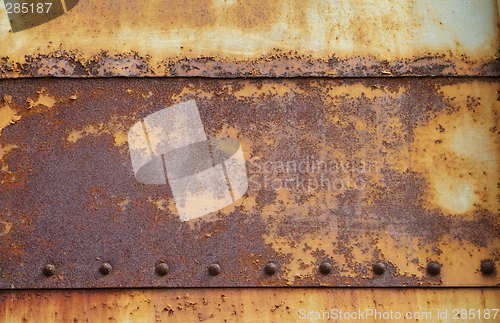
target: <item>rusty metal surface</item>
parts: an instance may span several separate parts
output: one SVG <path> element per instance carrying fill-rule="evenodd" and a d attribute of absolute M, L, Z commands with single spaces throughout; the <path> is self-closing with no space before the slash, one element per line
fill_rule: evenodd
<path fill-rule="evenodd" d="M 404 0 L 366 1 L 335 0 L 325 1 L 237 1 L 233 0 L 177 1 L 142 1 L 134 4 L 124 0 L 119 1 L 83 0 L 62 16 L 45 24 L 12 34 L 4 5 L 0 3 L 0 78 L 37 77 L 46 76 L 71 77 L 146 76 L 266 77 L 314 76 L 328 77 L 365 76 L 445 76 L 468 75 L 497 76 L 500 71 L 499 57 L 500 33 L 497 0 L 410 1 Z"/>
<path fill-rule="evenodd" d="M 377 321 L 390 322 L 448 322 L 452 321 L 469 322 L 499 322 L 500 292 L 499 288 L 443 289 L 367 289 L 351 288 L 347 289 L 289 288 L 254 288 L 224 289 L 132 289 L 83 291 L 79 290 L 0 291 L 0 318 L 2 322 L 179 322 L 196 322 L 200 321 L 215 322 L 322 322 L 326 321 L 369 322 Z"/>
<path fill-rule="evenodd" d="M 0 288 L 176 287 L 257 286 L 494 286 L 499 284 L 500 249 L 499 186 L 499 79 L 491 78 L 314 79 L 134 79 L 114 78 L 81 80 L 63 79 L 3 80 L 0 84 L 0 178 Z M 127 143 L 127 133 L 131 126 L 153 112 L 195 98 L 206 133 L 211 137 L 237 138 L 243 148 L 250 187 L 244 197 L 217 212 L 192 221 L 180 221 L 168 186 L 142 184 L 135 180 Z M 481 273 L 482 263 L 488 259 L 496 268 L 491 274 Z M 213 264 L 221 266 L 219 275 L 210 275 L 208 268 Z M 155 267 L 165 262 L 168 274 L 160 275 Z M 265 269 L 269 262 L 275 263 L 274 274 Z M 110 263 L 105 276 L 102 270 L 103 263 Z M 428 264 L 434 261 L 438 267 L 427 270 Z"/>

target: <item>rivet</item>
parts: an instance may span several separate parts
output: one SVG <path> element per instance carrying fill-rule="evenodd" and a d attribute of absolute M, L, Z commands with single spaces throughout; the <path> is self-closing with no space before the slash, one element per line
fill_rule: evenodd
<path fill-rule="evenodd" d="M 428 273 L 433 276 L 440 274 L 441 270 L 441 265 L 438 263 L 434 261 L 428 263 L 427 268 L 426 268 Z"/>
<path fill-rule="evenodd" d="M 219 264 L 215 263 L 213 264 L 211 264 L 208 268 L 208 272 L 211 274 L 209 275 L 215 276 L 219 275 L 221 272 L 221 266 Z"/>
<path fill-rule="evenodd" d="M 110 274 L 112 270 L 112 266 L 108 263 L 103 263 L 99 268 L 100 273 L 104 275 L 106 275 Z"/>
<path fill-rule="evenodd" d="M 158 275 L 163 276 L 167 275 L 169 271 L 169 268 L 167 264 L 162 262 L 157 265 L 156 264 L 155 271 Z"/>
<path fill-rule="evenodd" d="M 324 262 L 319 266 L 319 270 L 322 274 L 327 275 L 331 273 L 333 269 L 333 265 L 328 262 Z"/>
<path fill-rule="evenodd" d="M 270 262 L 271 263 L 267 263 L 264 268 L 265 273 L 269 275 L 274 275 L 276 273 L 277 267 L 274 263 Z"/>
<path fill-rule="evenodd" d="M 48 277 L 53 276 L 55 273 L 55 266 L 51 264 L 46 264 L 43 268 L 43 274 Z"/>
<path fill-rule="evenodd" d="M 378 262 L 374 264 L 372 268 L 373 268 L 374 273 L 378 275 L 382 275 L 385 271 L 386 270 L 386 266 L 385 264 L 381 262 Z"/>
<path fill-rule="evenodd" d="M 483 260 L 481 263 L 481 269 L 482 273 L 486 275 L 490 275 L 494 273 L 495 271 L 495 264 L 490 260 Z"/>

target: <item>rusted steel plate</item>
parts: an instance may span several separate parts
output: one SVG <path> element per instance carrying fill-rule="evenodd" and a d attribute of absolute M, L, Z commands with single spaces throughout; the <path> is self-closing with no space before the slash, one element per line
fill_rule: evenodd
<path fill-rule="evenodd" d="M 12 32 L 3 2 L 0 5 L 0 78 L 52 76 L 66 77 L 139 76 L 204 76 L 211 77 L 270 76 L 321 76 L 330 77 L 363 76 L 439 75 L 443 76 L 464 75 L 498 76 L 500 70 L 499 55 L 500 35 L 497 0 L 408 1 L 404 0 L 362 1 L 343 0 L 299 1 L 280 0 L 274 1 L 225 0 L 185 1 L 143 1 L 135 3 L 125 0 L 117 1 L 88 0 L 79 2 L 70 11 L 44 24 L 19 32 Z M 76 2 L 65 0 L 66 7 L 70 7 Z"/>
<path fill-rule="evenodd" d="M 398 322 L 404 321 L 413 322 L 498 322 L 500 303 L 500 290 L 487 288 L 455 289 L 365 289 L 351 288 L 347 289 L 279 288 L 256 288 L 224 289 L 144 289 L 97 290 L 87 291 L 76 290 L 4 291 L 0 292 L 0 317 L 4 323 L 17 322 L 163 322 L 195 322 L 199 321 L 216 322 L 322 322 L 333 321 L 361 322 L 365 321 Z"/>
<path fill-rule="evenodd" d="M 254 79 L 250 80 L 172 79 L 110 79 L 57 79 L 4 80 L 0 84 L 1 109 L 0 282 L 0 288 L 150 287 L 275 286 L 488 286 L 499 285 L 500 248 L 499 187 L 499 79 L 420 78 L 339 80 L 329 79 Z M 134 172 L 128 135 L 135 124 L 142 121 L 153 151 L 157 140 L 172 128 L 156 131 L 154 114 L 168 107 L 192 100 L 196 103 L 205 136 L 211 138 L 232 138 L 241 145 L 249 187 L 244 196 L 219 210 L 186 222 L 181 216 L 171 180 L 168 185 L 142 184 Z M 383 274 L 375 274 L 373 265 L 380 262 L 385 266 Z M 267 263 L 274 262 L 274 276 L 265 272 Z M 209 199 L 200 199 L 198 206 L 208 208 Z M 169 267 L 159 268 L 162 277 L 154 269 L 163 261 Z M 107 262 L 112 268 L 103 267 L 104 275 L 98 269 Z M 217 178 L 230 178 L 230 171 Z"/>

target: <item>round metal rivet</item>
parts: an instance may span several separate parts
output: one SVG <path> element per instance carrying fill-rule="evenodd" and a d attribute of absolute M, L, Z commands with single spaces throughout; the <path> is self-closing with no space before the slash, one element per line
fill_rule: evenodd
<path fill-rule="evenodd" d="M 495 264 L 490 260 L 483 260 L 481 263 L 481 269 L 482 273 L 486 275 L 490 275 L 494 273 L 495 271 Z"/>
<path fill-rule="evenodd" d="M 432 261 L 433 262 L 429 262 L 426 269 L 429 274 L 434 276 L 440 274 L 441 270 L 441 266 L 439 263 Z"/>
<path fill-rule="evenodd" d="M 51 264 L 46 264 L 43 268 L 43 274 L 48 277 L 53 276 L 55 273 L 55 266 Z"/>
<path fill-rule="evenodd" d="M 169 268 L 167 264 L 165 263 L 160 263 L 155 267 L 155 271 L 158 275 L 163 276 L 167 275 L 168 271 L 169 273 Z"/>
<path fill-rule="evenodd" d="M 103 263 L 99 268 L 100 273 L 104 275 L 106 275 L 110 274 L 112 270 L 112 266 L 108 263 Z"/>
<path fill-rule="evenodd" d="M 319 270 L 322 274 L 327 275 L 331 273 L 333 269 L 333 265 L 328 262 L 325 262 L 321 264 L 320 263 Z"/>
<path fill-rule="evenodd" d="M 213 263 L 215 264 L 211 264 L 208 268 L 208 273 L 209 271 L 210 275 L 215 276 L 219 275 L 221 272 L 221 266 L 219 264 Z"/>
<path fill-rule="evenodd" d="M 373 269 L 374 273 L 378 275 L 382 275 L 385 271 L 386 270 L 386 266 L 385 264 L 381 262 L 378 262 L 373 265 Z"/>
<path fill-rule="evenodd" d="M 274 263 L 270 262 L 272 263 L 267 263 L 264 268 L 265 273 L 269 275 L 274 275 L 276 273 L 277 267 Z"/>

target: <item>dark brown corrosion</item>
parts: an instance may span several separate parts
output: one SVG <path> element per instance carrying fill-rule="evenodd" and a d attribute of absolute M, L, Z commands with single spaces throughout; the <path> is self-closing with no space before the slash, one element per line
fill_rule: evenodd
<path fill-rule="evenodd" d="M 427 286 L 498 285 L 498 276 L 481 274 L 481 261 L 488 258 L 498 267 L 500 259 L 498 197 L 499 127 L 498 79 L 412 78 L 342 80 L 330 79 L 124 79 L 39 79 L 3 80 L 0 84 L 0 179 L 0 288 L 37 288 L 269 286 Z M 165 107 L 195 98 L 207 136 L 238 138 L 245 156 L 250 187 L 244 197 L 219 211 L 190 222 L 180 222 L 169 186 L 142 184 L 135 180 L 127 144 L 127 133 L 131 126 L 146 116 Z M 442 264 L 440 275 L 427 276 L 426 267 L 431 260 Z M 375 275 L 371 266 L 376 263 L 385 263 L 384 275 Z M 216 277 L 209 274 L 207 268 L 216 262 L 222 269 Z M 266 275 L 262 268 L 269 263 L 276 263 L 275 275 Z M 49 278 L 42 273 L 46 263 L 57 268 Z M 104 276 L 97 270 L 104 262 L 113 266 Z M 164 262 L 166 276 L 154 267 Z M 320 266 L 329 262 L 328 276 Z"/>
<path fill-rule="evenodd" d="M 372 77 L 425 76 L 495 76 L 500 74 L 500 60 L 493 60 L 486 62 L 469 62 L 465 64 L 461 61 L 435 56 L 424 56 L 410 59 L 402 58 L 391 61 L 377 59 L 369 55 L 350 58 L 339 58 L 334 55 L 326 58 L 314 58 L 292 52 L 283 53 L 279 52 L 265 55 L 261 59 L 251 60 L 228 60 L 219 56 L 175 59 L 175 58 L 163 60 L 160 64 L 151 64 L 150 57 L 141 56 L 137 52 L 123 53 L 112 55 L 105 52 L 95 55 L 88 59 L 81 59 L 77 52 L 68 52 L 59 50 L 48 54 L 40 54 L 28 55 L 24 62 L 14 62 L 6 57 L 0 60 L 0 78 L 39 77 L 53 76 L 58 77 L 106 77 L 123 76 L 146 77 L 195 77 L 226 78 L 251 77 L 292 77 L 303 76 L 341 78 L 346 77 Z"/>

